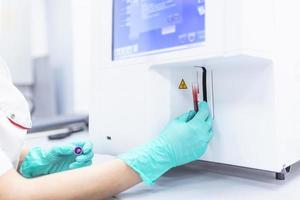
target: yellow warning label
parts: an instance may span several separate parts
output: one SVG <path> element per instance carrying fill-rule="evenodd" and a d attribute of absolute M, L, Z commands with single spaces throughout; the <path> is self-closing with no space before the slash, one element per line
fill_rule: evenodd
<path fill-rule="evenodd" d="M 179 89 L 188 89 L 186 82 L 185 83 L 184 79 L 182 79 L 179 85 Z"/>

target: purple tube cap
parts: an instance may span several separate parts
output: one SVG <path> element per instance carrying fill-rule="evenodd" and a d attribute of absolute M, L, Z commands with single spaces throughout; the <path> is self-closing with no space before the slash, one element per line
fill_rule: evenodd
<path fill-rule="evenodd" d="M 74 149 L 74 153 L 77 155 L 81 155 L 83 153 L 83 149 L 81 147 L 77 147 Z"/>

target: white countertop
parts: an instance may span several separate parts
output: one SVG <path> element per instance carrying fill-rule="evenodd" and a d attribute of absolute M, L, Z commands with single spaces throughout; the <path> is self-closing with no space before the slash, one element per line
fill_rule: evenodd
<path fill-rule="evenodd" d="M 251 170 L 242 168 L 219 165 L 203 162 L 197 162 L 172 170 L 164 176 L 153 186 L 148 186 L 141 184 L 119 195 L 115 199 L 135 200 L 139 199 L 148 200 L 163 200 L 167 199 L 178 200 L 184 199 L 193 200 L 199 199 L 214 200 L 226 199 L 231 200 L 241 199 L 246 200 L 280 200 L 284 199 L 293 200 L 300 199 L 300 163 L 292 166 L 291 173 L 287 175 L 286 180 L 282 181 L 275 180 L 273 173 Z M 89 138 L 87 133 L 78 133 L 64 140 L 58 141 L 50 141 L 43 135 L 34 135 L 28 136 L 27 146 L 41 146 L 48 147 L 71 140 L 85 139 Z M 114 158 L 114 157 L 106 155 L 95 155 L 94 163 L 101 163 Z"/>

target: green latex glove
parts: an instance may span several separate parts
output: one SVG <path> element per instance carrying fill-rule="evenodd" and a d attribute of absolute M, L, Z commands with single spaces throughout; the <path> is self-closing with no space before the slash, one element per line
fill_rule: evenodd
<path fill-rule="evenodd" d="M 185 164 L 198 159 L 199 157 L 203 155 L 213 135 L 212 130 L 212 121 L 207 103 L 203 102 L 199 104 L 199 112 L 196 113 L 193 111 L 186 113 L 172 121 L 165 127 L 159 136 L 147 144 L 134 149 L 118 157 L 126 163 L 126 164 L 138 173 L 143 181 L 148 184 L 152 184 L 162 175 L 171 168 Z"/>
<path fill-rule="evenodd" d="M 28 178 L 32 178 L 40 176 L 68 170 L 88 166 L 92 164 L 92 159 L 94 155 L 93 150 L 93 146 L 91 142 L 83 141 L 78 142 L 74 142 L 60 146 L 54 147 L 48 151 L 46 151 L 38 147 L 32 148 L 28 154 L 23 161 L 19 171 L 24 177 Z M 73 150 L 77 147 L 81 147 L 84 152 L 80 155 L 76 155 Z"/>

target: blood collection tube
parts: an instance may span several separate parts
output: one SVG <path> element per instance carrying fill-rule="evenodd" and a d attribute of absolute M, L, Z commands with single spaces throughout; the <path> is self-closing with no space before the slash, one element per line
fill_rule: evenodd
<path fill-rule="evenodd" d="M 83 149 L 81 147 L 77 147 L 74 149 L 74 153 L 77 155 L 81 155 L 83 153 Z"/>
<path fill-rule="evenodd" d="M 193 100 L 194 108 L 195 112 L 198 112 L 199 108 L 198 106 L 199 98 L 199 84 L 197 83 L 192 83 L 192 92 Z"/>

